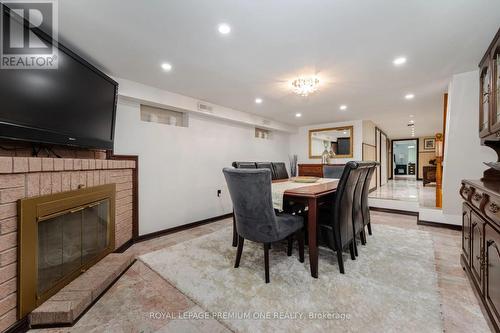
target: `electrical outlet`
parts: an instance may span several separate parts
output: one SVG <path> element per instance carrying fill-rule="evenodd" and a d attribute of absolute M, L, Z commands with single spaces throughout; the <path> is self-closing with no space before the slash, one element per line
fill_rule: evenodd
<path fill-rule="evenodd" d="M 221 191 L 219 188 L 217 191 L 217 196 L 220 197 L 221 195 Z"/>

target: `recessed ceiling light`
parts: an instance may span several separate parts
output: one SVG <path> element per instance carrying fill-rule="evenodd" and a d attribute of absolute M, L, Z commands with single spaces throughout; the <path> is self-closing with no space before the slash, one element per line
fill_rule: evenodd
<path fill-rule="evenodd" d="M 255 101 L 256 104 L 260 104 L 264 101 L 260 98 L 256 98 Z"/>
<path fill-rule="evenodd" d="M 346 110 L 347 109 L 347 105 L 342 105 L 338 108 L 341 110 Z"/>
<path fill-rule="evenodd" d="M 164 71 L 171 71 L 172 69 L 172 65 L 168 63 L 163 63 L 161 66 Z"/>
<path fill-rule="evenodd" d="M 296 112 L 295 117 L 300 118 L 302 116 L 301 113 L 297 113 Z"/>
<path fill-rule="evenodd" d="M 231 31 L 231 27 L 229 25 L 225 23 L 222 23 L 218 25 L 218 29 L 219 33 L 223 34 L 225 35 L 230 33 Z"/>
<path fill-rule="evenodd" d="M 410 93 L 405 95 L 405 99 L 410 100 L 414 98 L 415 96 L 414 94 Z"/>
<path fill-rule="evenodd" d="M 393 60 L 393 64 L 396 66 L 399 66 L 405 64 L 407 60 L 405 57 L 398 57 Z"/>

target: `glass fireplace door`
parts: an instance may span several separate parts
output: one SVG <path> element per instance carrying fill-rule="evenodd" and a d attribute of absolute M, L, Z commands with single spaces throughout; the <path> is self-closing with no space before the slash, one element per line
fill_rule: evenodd
<path fill-rule="evenodd" d="M 37 270 L 37 295 L 42 295 L 57 285 L 65 277 L 74 273 L 103 253 L 109 245 L 109 199 L 77 208 L 43 220 L 38 223 L 38 247 Z"/>

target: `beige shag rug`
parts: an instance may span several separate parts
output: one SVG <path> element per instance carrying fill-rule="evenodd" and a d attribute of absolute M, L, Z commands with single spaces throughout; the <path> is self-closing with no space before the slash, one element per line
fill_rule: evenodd
<path fill-rule="evenodd" d="M 236 249 L 231 247 L 232 231 L 228 228 L 164 249 L 141 256 L 142 261 L 230 329 L 236 332 L 423 332 L 443 332 L 433 245 L 430 234 L 424 231 L 403 229 L 375 224 L 373 235 L 368 237 L 368 246 L 358 246 L 359 256 L 354 262 L 344 253 L 346 274 L 339 274 L 336 256 L 330 249 L 320 249 L 319 270 L 319 280 L 310 276 L 307 251 L 305 263 L 299 263 L 296 241 L 292 257 L 286 257 L 286 244 L 274 244 L 270 255 L 270 284 L 264 283 L 263 245 L 245 241 L 240 267 L 233 268 Z"/>

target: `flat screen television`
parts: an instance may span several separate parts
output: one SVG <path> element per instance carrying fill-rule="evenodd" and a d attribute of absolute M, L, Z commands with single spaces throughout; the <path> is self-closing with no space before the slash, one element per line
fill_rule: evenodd
<path fill-rule="evenodd" d="M 36 143 L 64 145 L 101 149 L 113 149 L 113 143 L 118 84 L 112 79 L 69 49 L 58 43 L 58 69 L 0 69 L 0 138 L 18 140 Z M 41 39 L 52 43 L 52 38 L 37 28 L 29 29 Z M 28 24 L 22 21 L 18 25 Z"/>

